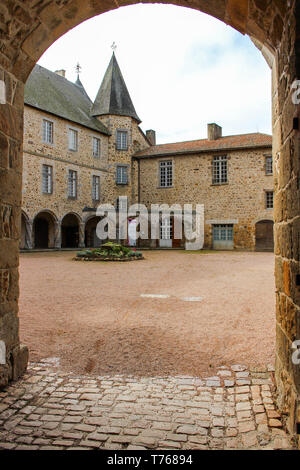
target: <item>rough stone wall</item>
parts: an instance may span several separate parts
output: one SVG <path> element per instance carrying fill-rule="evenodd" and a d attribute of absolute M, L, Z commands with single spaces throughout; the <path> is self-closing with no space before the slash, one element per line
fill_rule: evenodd
<path fill-rule="evenodd" d="M 28 357 L 27 347 L 20 346 L 18 326 L 18 298 L 19 294 L 18 283 L 18 268 L 19 260 L 18 256 L 19 222 L 21 203 L 22 163 L 21 152 L 23 129 L 23 85 L 12 75 L 0 68 L 0 80 L 5 81 L 6 91 L 6 103 L 0 105 L 0 340 L 4 346 L 6 353 L 5 364 L 0 365 L 0 388 L 6 384 L 8 380 L 17 378 L 25 370 Z"/>
<path fill-rule="evenodd" d="M 100 184 L 101 202 L 110 199 L 113 189 L 106 184 L 106 176 L 110 170 L 108 166 L 108 136 L 52 115 L 43 112 L 25 105 L 24 120 L 23 174 L 22 203 L 22 209 L 31 220 L 43 209 L 47 209 L 53 212 L 58 219 L 62 219 L 67 213 L 74 212 L 81 217 L 83 207 L 94 207 L 95 203 L 92 198 L 92 175 L 100 176 Z M 53 194 L 42 194 L 42 164 L 53 166 Z M 75 200 L 68 198 L 68 169 L 77 170 L 78 178 L 78 194 Z M 54 141 L 53 145 L 43 143 L 42 127 L 43 119 L 49 119 L 53 121 L 54 131 Z M 78 151 L 70 151 L 68 147 L 68 133 L 69 127 L 78 130 Z M 101 153 L 100 158 L 93 158 L 92 140 L 94 136 L 101 140 Z"/>
<path fill-rule="evenodd" d="M 212 165 L 213 157 L 212 153 L 182 156 L 170 156 L 162 158 L 146 158 L 140 160 L 140 189 L 141 197 L 140 202 L 148 207 L 152 204 L 180 204 L 183 208 L 183 204 L 193 204 L 194 208 L 196 204 L 204 204 L 205 210 L 205 247 L 212 248 L 212 232 L 211 225 L 206 222 L 212 220 L 217 220 L 221 223 L 230 220 L 237 220 L 234 229 L 234 244 L 236 249 L 255 249 L 255 224 L 261 220 L 273 220 L 273 209 L 266 209 L 265 191 L 273 189 L 273 175 L 266 175 L 265 168 L 266 155 L 271 155 L 271 148 L 261 149 L 226 152 L 228 159 L 228 184 L 212 185 Z M 159 188 L 159 163 L 163 160 L 173 160 L 173 175 L 174 179 L 172 188 Z"/>
<path fill-rule="evenodd" d="M 300 252 L 300 156 L 299 123 L 294 118 L 300 118 L 300 106 L 293 103 L 292 95 L 295 90 L 291 88 L 294 80 L 300 79 L 299 45 L 300 39 L 300 7 L 299 2 L 290 2 L 293 6 L 286 17 L 284 23 L 282 41 L 277 51 L 273 72 L 273 118 L 274 140 L 274 158 L 276 162 L 275 183 L 276 196 L 275 203 L 275 234 L 276 272 L 277 330 L 276 378 L 278 389 L 278 403 L 280 407 L 288 416 L 288 425 L 291 432 L 296 433 L 296 423 L 300 424 L 300 366 L 293 364 L 292 357 L 293 351 L 292 342 L 300 339 L 300 288 L 299 278 L 300 270 L 299 260 Z"/>
<path fill-rule="evenodd" d="M 106 183 L 106 176 L 109 171 L 108 164 L 108 137 L 95 131 L 27 106 L 25 106 L 24 119 L 23 179 L 22 200 L 22 207 L 27 216 L 32 220 L 37 213 L 44 209 L 51 210 L 60 220 L 67 212 L 75 212 L 81 217 L 83 207 L 94 207 L 92 196 L 92 175 L 100 176 L 100 185 L 101 201 L 110 198 L 110 189 Z M 42 194 L 42 164 L 53 166 L 53 194 Z M 77 171 L 78 179 L 78 191 L 76 200 L 68 198 L 68 169 Z M 42 128 L 43 119 L 49 119 L 53 121 L 54 131 L 54 141 L 53 145 L 43 143 Z M 68 133 L 69 127 L 78 130 L 78 152 L 71 151 L 68 147 Z M 101 140 L 101 153 L 100 158 L 93 158 L 92 140 L 94 136 Z"/>
<path fill-rule="evenodd" d="M 130 204 L 137 202 L 137 173 L 132 166 L 132 157 L 136 151 L 148 148 L 150 146 L 146 138 L 140 130 L 136 121 L 130 117 L 109 115 L 98 117 L 109 130 L 111 135 L 108 139 L 108 162 L 111 173 L 106 183 L 110 187 L 114 188 L 113 194 L 109 194 L 110 198 L 109 202 L 114 204 L 116 199 L 121 196 L 127 196 L 129 205 Z M 128 165 L 128 185 L 116 185 L 116 165 L 118 164 Z M 128 150 L 118 150 L 116 147 L 116 130 L 128 130 Z"/>
<path fill-rule="evenodd" d="M 131 170 L 131 158 L 133 153 L 149 145 L 138 127 L 136 121 L 129 117 L 109 116 L 103 120 L 113 135 L 108 136 L 31 107 L 25 105 L 24 116 L 24 135 L 22 193 L 22 209 L 27 218 L 31 231 L 34 218 L 40 211 L 48 210 L 60 224 L 64 216 L 69 213 L 75 213 L 78 217 L 79 222 L 84 223 L 93 213 L 82 213 L 85 207 L 92 208 L 101 203 L 115 204 L 117 197 L 122 196 L 127 196 L 129 201 L 136 202 L 134 198 L 133 184 L 135 175 Z M 42 189 L 42 168 L 44 164 L 53 166 L 53 194 L 43 194 Z M 77 199 L 68 198 L 68 169 L 77 170 L 78 182 Z M 126 129 L 129 133 L 129 143 L 128 150 L 120 151 L 116 149 L 116 129 Z M 49 119 L 53 122 L 54 134 L 54 144 L 43 143 L 42 127 L 43 119 Z M 117 164 L 128 164 L 128 174 L 129 180 L 127 185 L 116 185 L 116 168 Z M 78 131 L 78 152 L 70 151 L 68 147 L 68 131 L 70 127 Z M 100 203 L 93 201 L 92 196 L 92 175 L 100 176 Z M 101 153 L 100 158 L 94 158 L 92 152 L 92 137 L 98 137 L 101 141 Z"/>

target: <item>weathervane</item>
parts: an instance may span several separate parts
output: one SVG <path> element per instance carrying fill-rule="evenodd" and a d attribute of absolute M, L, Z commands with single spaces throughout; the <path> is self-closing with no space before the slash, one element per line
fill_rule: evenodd
<path fill-rule="evenodd" d="M 111 46 L 111 47 L 113 51 L 114 53 L 117 48 L 117 46 L 114 41 L 112 45 Z"/>
<path fill-rule="evenodd" d="M 80 62 L 78 62 L 75 68 L 76 71 L 78 75 L 78 77 L 81 72 L 82 68 L 79 63 Z"/>

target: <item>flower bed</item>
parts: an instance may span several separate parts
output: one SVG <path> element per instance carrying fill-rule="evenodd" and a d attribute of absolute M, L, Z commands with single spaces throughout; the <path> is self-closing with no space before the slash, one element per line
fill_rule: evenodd
<path fill-rule="evenodd" d="M 78 252 L 74 260 L 79 261 L 117 261 L 121 262 L 141 260 L 144 258 L 141 252 L 132 249 L 128 247 L 123 246 L 117 243 L 107 242 L 99 248 L 88 249 Z"/>

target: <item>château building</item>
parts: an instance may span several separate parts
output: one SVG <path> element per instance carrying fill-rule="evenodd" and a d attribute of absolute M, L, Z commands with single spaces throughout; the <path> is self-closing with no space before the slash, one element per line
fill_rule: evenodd
<path fill-rule="evenodd" d="M 204 204 L 205 249 L 273 249 L 273 187 L 272 136 L 256 133 L 243 135 L 223 136 L 221 127 L 216 124 L 208 124 L 208 139 L 157 145 L 155 131 L 149 130 L 144 133 L 140 127 L 141 121 L 136 112 L 114 53 L 113 54 L 95 100 L 91 101 L 78 75 L 77 81 L 73 83 L 66 79 L 64 70 L 52 72 L 38 65 L 35 66 L 27 82 L 25 90 L 22 225 L 21 249 L 49 249 L 94 247 L 102 244 L 95 233 L 99 219 L 95 213 L 100 203 L 111 204 L 118 208 L 119 197 L 126 197 L 128 205 L 139 202 L 150 208 L 152 204 Z M 186 246 L 184 236 L 179 240 L 174 237 L 174 216 L 160 221 L 159 240 L 140 240 L 139 245 L 147 247 L 177 248 Z"/>

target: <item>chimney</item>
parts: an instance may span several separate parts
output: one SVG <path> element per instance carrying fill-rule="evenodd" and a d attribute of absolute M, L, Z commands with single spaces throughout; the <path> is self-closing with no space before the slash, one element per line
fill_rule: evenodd
<path fill-rule="evenodd" d="M 56 70 L 55 72 L 56 74 L 65 78 L 66 74 L 66 70 L 62 69 L 60 70 Z"/>
<path fill-rule="evenodd" d="M 210 123 L 212 124 L 208 124 L 208 139 L 209 141 L 216 140 L 222 137 L 222 127 L 218 125 L 215 123 Z"/>
<path fill-rule="evenodd" d="M 146 133 L 147 138 L 152 146 L 155 146 L 156 144 L 156 132 L 153 130 L 147 130 Z"/>

